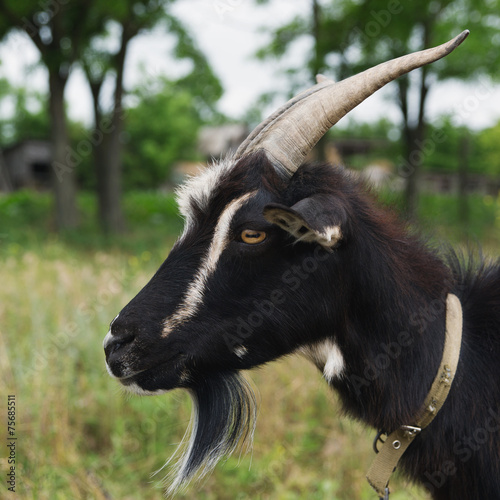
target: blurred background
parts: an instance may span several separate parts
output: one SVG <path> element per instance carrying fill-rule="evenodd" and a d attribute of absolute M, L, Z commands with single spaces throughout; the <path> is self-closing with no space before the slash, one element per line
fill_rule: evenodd
<path fill-rule="evenodd" d="M 417 3 L 398 0 L 125 0 L 1 0 L 0 11 L 0 409 L 7 412 L 7 395 L 17 395 L 16 494 L 9 492 L 5 480 L 0 483 L 0 497 L 40 499 L 161 499 L 161 474 L 151 478 L 173 452 L 189 421 L 190 402 L 182 391 L 154 398 L 126 397 L 106 373 L 101 345 L 110 321 L 141 288 L 165 258 L 182 227 L 173 192 L 179 183 L 237 146 L 260 120 L 297 92 L 312 85 L 319 72 L 337 81 L 388 59 L 445 42 L 467 28 L 472 34 L 451 56 L 390 84 L 356 109 L 322 139 L 309 159 L 342 163 L 370 182 L 382 203 L 392 207 L 435 243 L 481 246 L 488 256 L 499 257 L 500 239 L 500 0 L 423 0 Z M 195 499 L 374 499 L 364 477 L 370 462 L 373 432 L 341 416 L 337 402 L 313 367 L 293 357 L 250 373 L 259 394 L 261 412 L 252 453 L 231 458 L 210 477 L 178 497 Z M 395 481 L 394 499 L 424 499 L 427 494 L 401 479 Z M 0 471 L 3 479 L 10 466 L 1 452 Z"/>

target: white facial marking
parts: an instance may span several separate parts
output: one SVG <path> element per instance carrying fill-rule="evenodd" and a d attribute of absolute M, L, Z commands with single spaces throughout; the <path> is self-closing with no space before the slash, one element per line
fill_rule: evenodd
<path fill-rule="evenodd" d="M 326 340 L 307 346 L 301 348 L 300 352 L 308 358 L 322 371 L 325 378 L 329 383 L 335 378 L 342 377 L 342 373 L 345 367 L 344 359 L 340 350 L 336 343 L 330 339 L 326 339 Z"/>
<path fill-rule="evenodd" d="M 124 386 L 124 387 L 127 391 L 137 395 L 143 396 L 148 395 L 157 395 L 166 393 L 168 391 L 161 389 L 159 389 L 155 391 L 151 391 L 143 389 L 138 385 L 134 382 L 134 383 Z"/>
<path fill-rule="evenodd" d="M 214 234 L 209 248 L 202 261 L 199 269 L 193 280 L 188 287 L 187 291 L 181 304 L 176 312 L 164 321 L 163 338 L 171 332 L 173 328 L 195 315 L 202 301 L 208 279 L 212 275 L 215 270 L 221 254 L 229 242 L 228 236 L 229 232 L 230 224 L 234 215 L 251 197 L 255 196 L 256 192 L 252 191 L 232 201 L 224 210 L 221 214 L 215 228 Z"/>
<path fill-rule="evenodd" d="M 248 352 L 247 348 L 243 346 L 239 346 L 234 349 L 234 354 L 240 358 L 240 359 L 244 357 Z"/>
<path fill-rule="evenodd" d="M 119 316 L 119 314 L 117 314 L 117 315 L 112 321 L 110 324 L 110 328 L 108 332 L 103 341 L 103 348 L 106 348 L 108 344 L 112 341 L 111 327 L 116 320 Z"/>
<path fill-rule="evenodd" d="M 194 219 L 194 215 L 192 211 L 192 203 L 194 203 L 203 210 L 207 207 L 210 200 L 215 189 L 219 184 L 222 178 L 234 165 L 233 159 L 230 154 L 225 159 L 210 166 L 203 170 L 200 168 L 200 174 L 190 178 L 176 190 L 178 208 L 185 221 L 184 231 L 181 240 L 193 224 Z"/>
<path fill-rule="evenodd" d="M 104 338 L 103 343 L 103 348 L 106 348 L 109 343 L 113 340 L 112 338 L 111 329 L 110 329 Z"/>

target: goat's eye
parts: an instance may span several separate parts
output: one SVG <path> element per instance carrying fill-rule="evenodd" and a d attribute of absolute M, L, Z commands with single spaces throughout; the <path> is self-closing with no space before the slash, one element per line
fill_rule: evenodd
<path fill-rule="evenodd" d="M 241 235 L 241 239 L 244 243 L 251 244 L 257 244 L 262 242 L 266 239 L 267 235 L 265 232 L 261 231 L 251 230 L 247 229 L 242 231 Z"/>

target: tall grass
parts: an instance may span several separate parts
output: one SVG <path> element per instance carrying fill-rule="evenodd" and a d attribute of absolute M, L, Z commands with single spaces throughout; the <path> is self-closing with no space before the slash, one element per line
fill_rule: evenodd
<path fill-rule="evenodd" d="M 151 479 L 151 473 L 159 469 L 174 451 L 188 424 L 191 403 L 181 390 L 157 397 L 128 397 L 106 373 L 102 345 L 110 321 L 147 281 L 166 255 L 180 225 L 169 200 L 153 195 L 134 195 L 127 199 L 127 210 L 132 213 L 140 207 L 141 216 L 129 217 L 131 233 L 111 240 L 101 237 L 90 221 L 79 234 L 59 236 L 50 233 L 48 197 L 23 194 L 15 201 L 0 198 L 0 421 L 5 422 L 7 394 L 15 394 L 17 401 L 17 486 L 15 495 L 6 490 L 7 459 L 0 452 L 0 497 L 26 499 L 155 499 L 162 498 L 161 475 Z M 217 467 L 215 473 L 201 484 L 194 484 L 178 498 L 215 500 L 254 499 L 371 499 L 375 497 L 363 478 L 372 458 L 371 444 L 373 432 L 341 416 L 338 402 L 314 368 L 301 358 L 291 357 L 249 373 L 260 398 L 260 411 L 252 453 L 231 458 Z M 420 490 L 397 478 L 393 483 L 395 500 L 428 498 Z M 79 199 L 84 213 L 91 216 L 93 210 L 90 199 Z M 2 444 L 6 428 L 2 425 Z"/>

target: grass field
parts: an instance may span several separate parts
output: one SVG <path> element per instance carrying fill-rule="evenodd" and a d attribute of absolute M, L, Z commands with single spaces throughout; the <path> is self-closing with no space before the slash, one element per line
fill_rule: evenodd
<path fill-rule="evenodd" d="M 94 200 L 86 194 L 78 200 L 85 218 L 82 231 L 59 236 L 51 232 L 50 201 L 47 196 L 21 193 L 0 200 L 0 398 L 2 450 L 0 454 L 0 497 L 26 499 L 162 499 L 161 475 L 151 478 L 151 473 L 162 466 L 184 434 L 190 415 L 190 401 L 180 390 L 159 397 L 127 397 L 106 373 L 101 343 L 110 321 L 147 281 L 161 263 L 181 226 L 171 197 L 137 192 L 127 196 L 126 203 L 130 231 L 125 235 L 109 239 L 100 235 L 93 224 Z M 315 368 L 299 357 L 292 357 L 249 373 L 258 394 L 259 414 L 252 453 L 231 457 L 201 484 L 194 484 L 178 498 L 217 500 L 252 499 L 375 499 L 363 477 L 372 459 L 371 442 L 375 433 L 341 416 L 338 404 Z M 488 252 L 498 257 L 500 245 L 500 200 L 476 197 L 471 202 L 471 223 L 466 233 L 457 225 L 452 199 L 429 197 L 422 207 L 421 217 L 426 226 L 436 228 L 435 235 L 442 231 L 456 243 L 466 236 L 483 242 Z M 7 491 L 6 420 L 8 395 L 16 395 L 16 494 Z M 421 490 L 395 478 L 391 500 L 428 498 Z"/>

